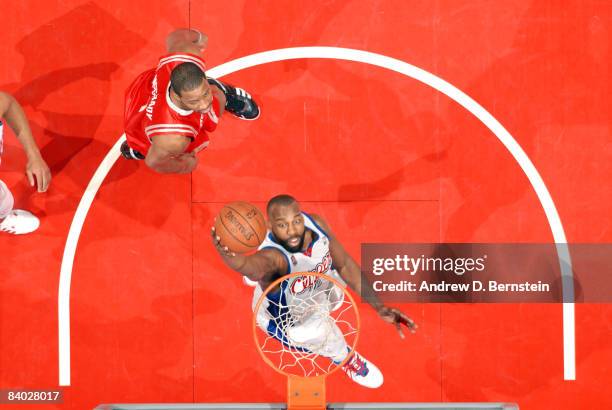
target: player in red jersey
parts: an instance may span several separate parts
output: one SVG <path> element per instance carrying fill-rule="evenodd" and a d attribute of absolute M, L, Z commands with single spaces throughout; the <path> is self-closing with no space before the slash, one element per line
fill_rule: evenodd
<path fill-rule="evenodd" d="M 259 117 L 259 107 L 246 91 L 205 76 L 205 63 L 201 56 L 207 42 L 206 36 L 196 30 L 180 29 L 171 33 L 165 41 L 169 54 L 160 58 L 158 66 L 139 75 L 126 92 L 124 113 L 126 141 L 121 148 L 122 155 L 129 159 L 144 159 L 146 164 L 155 171 L 162 173 L 190 173 L 196 166 L 198 161 L 195 154 L 208 146 L 209 140 L 208 133 L 214 131 L 221 115 L 226 110 L 242 119 L 253 120 Z"/>

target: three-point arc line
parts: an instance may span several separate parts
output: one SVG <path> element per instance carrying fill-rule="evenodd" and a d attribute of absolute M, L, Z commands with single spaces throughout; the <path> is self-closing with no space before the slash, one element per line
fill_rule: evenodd
<path fill-rule="evenodd" d="M 565 380 L 576 380 L 575 359 L 575 314 L 572 266 L 565 233 L 556 207 L 546 186 L 534 165 L 519 144 L 512 136 L 487 110 L 466 94 L 448 82 L 422 69 L 397 59 L 366 51 L 335 47 L 297 47 L 267 51 L 247 56 L 223 64 L 206 71 L 212 77 L 219 78 L 234 72 L 259 65 L 286 60 L 311 58 L 343 60 L 364 63 L 388 69 L 407 76 L 423 83 L 444 94 L 462 106 L 481 121 L 499 140 L 507 149 L 519 165 L 533 187 L 547 218 L 556 246 L 561 270 L 563 290 L 563 363 Z M 86 217 L 97 192 L 113 165 L 120 156 L 120 145 L 126 137 L 122 135 L 101 162 L 84 192 L 73 218 L 67 238 L 61 265 L 58 298 L 59 377 L 59 386 L 69 386 L 71 381 L 70 330 L 70 286 L 74 259 L 79 238 Z"/>

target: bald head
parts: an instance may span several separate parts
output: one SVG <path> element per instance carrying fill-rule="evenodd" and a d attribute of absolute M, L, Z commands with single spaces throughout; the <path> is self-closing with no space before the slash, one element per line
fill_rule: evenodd
<path fill-rule="evenodd" d="M 284 206 L 284 207 L 293 205 L 297 203 L 296 199 L 289 195 L 285 194 L 281 194 L 274 197 L 270 199 L 267 205 L 266 209 L 268 218 L 270 218 L 272 210 L 278 206 Z"/>
<path fill-rule="evenodd" d="M 277 242 L 290 252 L 296 252 L 300 251 L 304 243 L 305 231 L 304 217 L 300 209 L 299 204 L 296 199 L 289 195 L 284 194 L 273 197 L 267 204 L 268 226 Z"/>

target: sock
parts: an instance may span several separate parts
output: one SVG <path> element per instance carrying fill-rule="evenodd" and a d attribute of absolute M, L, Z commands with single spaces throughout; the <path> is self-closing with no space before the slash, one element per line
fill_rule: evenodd
<path fill-rule="evenodd" d="M 4 219 L 12 211 L 14 204 L 14 199 L 12 194 L 4 182 L 0 179 L 0 220 Z"/>
<path fill-rule="evenodd" d="M 340 364 L 346 357 L 351 351 L 349 347 L 347 345 L 345 350 L 344 348 L 343 351 L 340 352 L 334 357 L 332 359 L 335 364 Z"/>

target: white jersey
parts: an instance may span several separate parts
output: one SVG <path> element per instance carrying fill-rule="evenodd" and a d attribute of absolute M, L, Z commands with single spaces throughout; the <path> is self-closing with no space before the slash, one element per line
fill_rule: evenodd
<path fill-rule="evenodd" d="M 326 232 L 320 227 L 316 223 L 308 214 L 302 213 L 304 219 L 305 227 L 312 231 L 313 237 L 311 242 L 307 250 L 303 252 L 289 252 L 275 240 L 272 233 L 268 231 L 265 239 L 259 247 L 258 250 L 267 249 L 275 249 L 282 253 L 287 261 L 288 269 L 286 273 L 299 272 L 315 272 L 325 274 L 330 274 L 332 270 L 332 261 L 329 248 L 329 238 Z"/>
<path fill-rule="evenodd" d="M 277 323 L 273 319 L 284 318 L 288 313 L 296 319 L 314 303 L 332 311 L 343 300 L 344 290 L 335 288 L 332 282 L 322 280 L 315 276 L 294 277 L 289 281 L 282 282 L 281 290 L 268 294 L 257 314 L 257 320 L 260 327 L 270 333 L 277 333 Z M 329 246 L 330 242 L 327 234 L 307 213 L 302 213 L 306 228 L 312 232 L 313 237 L 309 246 L 305 251 L 293 252 L 288 251 L 276 241 L 272 233 L 268 231 L 265 239 L 258 249 L 277 249 L 285 258 L 288 266 L 286 274 L 297 272 L 314 272 L 330 276 L 344 285 L 343 281 L 333 267 Z M 254 291 L 252 309 L 254 309 L 263 291 L 258 283 Z M 284 335 L 280 335 L 279 339 L 284 339 Z"/>

